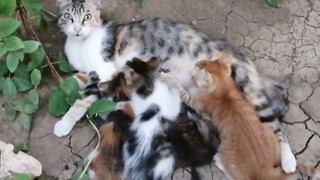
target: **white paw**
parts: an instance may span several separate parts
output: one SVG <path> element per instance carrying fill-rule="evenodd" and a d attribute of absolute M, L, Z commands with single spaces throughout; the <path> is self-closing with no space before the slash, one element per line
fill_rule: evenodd
<path fill-rule="evenodd" d="M 61 120 L 57 122 L 56 123 L 54 127 L 54 134 L 58 137 L 60 137 L 65 136 L 69 134 L 73 128 L 75 124 L 65 120 Z"/>
<path fill-rule="evenodd" d="M 117 102 L 115 110 L 116 109 L 118 109 L 116 110 L 121 109 L 125 106 L 126 106 L 127 103 L 128 105 L 128 101 L 121 101 Z"/>
<path fill-rule="evenodd" d="M 296 171 L 297 162 L 295 157 L 292 152 L 290 147 L 289 144 L 285 143 L 281 143 L 281 164 L 282 168 L 285 173 L 292 173 Z"/>

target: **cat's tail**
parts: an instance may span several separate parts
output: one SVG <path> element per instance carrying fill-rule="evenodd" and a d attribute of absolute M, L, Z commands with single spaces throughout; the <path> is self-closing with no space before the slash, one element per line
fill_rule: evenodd
<path fill-rule="evenodd" d="M 297 164 L 296 172 L 298 172 L 309 176 L 312 177 L 312 180 L 320 180 L 320 171 L 315 168 L 311 166 L 306 165 L 305 163 L 299 162 Z"/>

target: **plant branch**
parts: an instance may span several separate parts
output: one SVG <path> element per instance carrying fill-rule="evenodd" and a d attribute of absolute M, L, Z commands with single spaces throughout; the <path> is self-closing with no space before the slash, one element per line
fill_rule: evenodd
<path fill-rule="evenodd" d="M 35 31 L 28 21 L 28 14 L 26 10 L 22 4 L 21 0 L 17 0 L 18 9 L 21 19 L 23 23 L 24 28 L 26 32 L 26 36 L 29 38 L 33 39 L 39 42 L 41 42 Z M 61 77 L 53 65 L 43 45 L 41 43 L 41 47 L 44 49 L 45 59 L 53 75 L 57 80 L 61 81 L 62 79 Z"/>

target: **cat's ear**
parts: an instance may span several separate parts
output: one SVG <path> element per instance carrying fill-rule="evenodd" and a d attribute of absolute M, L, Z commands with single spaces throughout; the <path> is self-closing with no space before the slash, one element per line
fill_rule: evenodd
<path fill-rule="evenodd" d="M 201 61 L 200 61 L 196 63 L 196 66 L 200 68 L 201 69 L 202 69 L 209 64 L 209 61 L 205 60 Z"/>
<path fill-rule="evenodd" d="M 56 5 L 59 9 L 60 8 L 64 6 L 73 2 L 75 0 L 56 0 Z"/>
<path fill-rule="evenodd" d="M 232 71 L 231 67 L 232 61 L 233 56 L 231 52 L 227 51 L 225 51 L 225 53 L 224 51 L 219 59 L 221 63 L 222 62 L 225 66 L 226 64 L 227 72 L 228 76 L 230 76 Z"/>
<path fill-rule="evenodd" d="M 102 6 L 101 0 L 86 0 L 87 2 L 91 2 L 96 8 L 98 10 L 100 10 Z"/>

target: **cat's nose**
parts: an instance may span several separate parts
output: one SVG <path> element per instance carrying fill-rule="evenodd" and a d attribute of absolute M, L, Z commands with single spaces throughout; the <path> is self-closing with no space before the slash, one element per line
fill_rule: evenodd
<path fill-rule="evenodd" d="M 74 27 L 74 31 L 78 33 L 83 29 L 80 27 Z"/>

